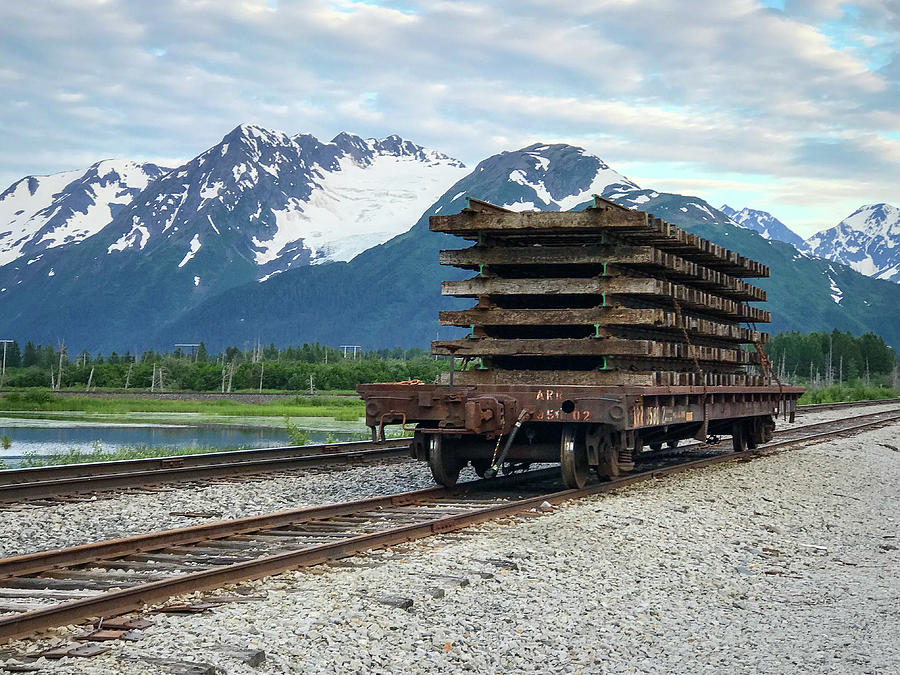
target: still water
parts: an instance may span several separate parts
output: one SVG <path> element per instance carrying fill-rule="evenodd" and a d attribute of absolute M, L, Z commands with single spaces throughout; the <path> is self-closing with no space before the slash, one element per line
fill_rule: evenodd
<path fill-rule="evenodd" d="M 53 426 L 19 426 L 20 421 L 0 417 L 0 436 L 7 435 L 11 443 L 8 449 L 0 448 L 0 458 L 10 467 L 16 466 L 23 455 L 65 453 L 74 448 L 84 452 L 91 452 L 98 442 L 104 451 L 112 452 L 118 447 L 141 445 L 174 448 L 187 448 L 200 446 L 229 447 L 245 446 L 255 448 L 276 447 L 288 445 L 288 437 L 283 429 L 268 427 L 240 427 L 217 425 L 156 425 L 152 426 L 122 425 L 108 425 L 98 426 L 55 422 Z M 351 440 L 353 433 L 336 431 L 308 431 L 308 443 L 323 443 L 329 438 L 336 440 Z"/>

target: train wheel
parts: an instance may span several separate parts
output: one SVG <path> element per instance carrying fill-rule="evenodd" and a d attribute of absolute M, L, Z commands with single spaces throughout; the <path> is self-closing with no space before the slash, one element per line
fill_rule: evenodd
<path fill-rule="evenodd" d="M 589 442 L 596 442 L 597 448 L 598 463 L 596 469 L 598 476 L 603 479 L 618 477 L 620 473 L 619 458 L 619 447 L 615 440 L 620 435 L 607 432 L 606 433 L 598 432 Z"/>
<path fill-rule="evenodd" d="M 746 452 L 748 449 L 748 440 L 747 427 L 743 421 L 735 421 L 732 426 L 732 430 L 733 448 L 734 452 Z"/>
<path fill-rule="evenodd" d="M 428 462 L 433 478 L 437 483 L 446 487 L 452 487 L 457 483 L 460 471 L 464 465 L 444 441 L 440 434 L 431 434 L 428 440 Z"/>
<path fill-rule="evenodd" d="M 562 479 L 566 487 L 572 489 L 578 489 L 583 488 L 587 481 L 589 473 L 587 447 L 581 440 L 575 425 L 566 423 L 563 427 L 560 449 L 560 458 Z"/>

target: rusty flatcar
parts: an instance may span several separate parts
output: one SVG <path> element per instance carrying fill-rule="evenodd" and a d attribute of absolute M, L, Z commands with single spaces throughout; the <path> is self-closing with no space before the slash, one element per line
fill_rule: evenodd
<path fill-rule="evenodd" d="M 400 424 L 414 432 L 411 455 L 428 462 L 437 483 L 452 486 L 467 463 L 482 477 L 536 462 L 559 462 L 566 486 L 583 487 L 592 468 L 601 476 L 616 476 L 633 468 L 635 456 L 647 446 L 655 450 L 687 438 L 705 439 L 711 435 L 731 435 L 737 452 L 770 440 L 778 414 L 793 416 L 802 388 L 784 386 L 773 377 L 761 346 L 769 336 L 743 324 L 770 321 L 768 312 L 746 303 L 766 301 L 766 293 L 741 278 L 769 276 L 767 267 L 647 214 L 595 197 L 593 206 L 580 212 L 513 212 L 472 198 L 460 214 L 431 217 L 430 228 L 474 241 L 469 248 L 441 252 L 441 263 L 475 271 L 473 278 L 443 283 L 443 294 L 476 299 L 472 309 L 440 312 L 441 324 L 467 327 L 471 333 L 463 339 L 432 342 L 432 353 L 450 356 L 451 369 L 438 384 L 406 382 L 361 385 L 357 390 L 366 402 L 366 419 L 374 438 L 384 438 L 385 425 Z"/>

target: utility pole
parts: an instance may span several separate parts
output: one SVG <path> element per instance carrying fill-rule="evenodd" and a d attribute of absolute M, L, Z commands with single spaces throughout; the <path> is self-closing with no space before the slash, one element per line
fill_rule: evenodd
<path fill-rule="evenodd" d="M 259 392 L 262 393 L 263 385 L 264 363 L 264 361 L 260 361 L 260 373 Z"/>
<path fill-rule="evenodd" d="M 7 345 L 14 341 L 10 339 L 0 339 L 3 344 L 2 367 L 0 370 L 0 388 L 1 390 L 5 381 L 6 364 L 7 354 Z"/>

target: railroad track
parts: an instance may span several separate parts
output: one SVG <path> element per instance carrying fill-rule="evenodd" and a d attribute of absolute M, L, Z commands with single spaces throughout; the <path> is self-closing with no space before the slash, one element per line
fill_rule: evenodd
<path fill-rule="evenodd" d="M 434 488 L 324 506 L 292 510 L 18 556 L 0 560 L 0 643 L 50 627 L 73 623 L 89 617 L 117 616 L 178 595 L 262 577 L 380 547 L 388 546 L 458 529 L 492 519 L 532 510 L 545 502 L 553 504 L 700 467 L 779 452 L 799 444 L 813 443 L 900 421 L 899 410 L 787 429 L 779 439 L 748 453 L 729 452 L 708 456 L 708 449 L 683 449 L 666 458 L 661 453 L 647 453 L 650 461 L 638 464 L 637 471 L 624 477 L 589 485 L 582 489 L 561 489 L 557 469 L 537 470 L 490 481 L 475 481 L 450 488 Z"/>
<path fill-rule="evenodd" d="M 270 473 L 326 466 L 339 466 L 401 458 L 408 454 L 409 438 L 400 438 L 377 444 L 367 441 L 260 449 L 142 459 L 5 470 L 0 472 L 0 504 L 28 502 L 33 503 L 48 500 L 55 504 L 62 498 L 81 500 L 97 492 L 130 488 L 139 488 L 166 483 L 200 482 L 240 475 L 244 477 Z"/>
<path fill-rule="evenodd" d="M 0 471 L 0 508 L 8 504 L 51 505 L 66 501 L 83 501 L 103 492 L 156 486 L 171 483 L 199 483 L 238 476 L 248 478 L 271 473 L 326 466 L 340 466 L 404 458 L 410 438 L 391 439 L 385 444 L 374 444 L 370 441 L 245 450 L 203 454 L 6 470 Z M 799 414 L 825 410 L 872 406 L 882 404 L 900 403 L 900 399 L 802 405 L 798 410 Z"/>
<path fill-rule="evenodd" d="M 826 410 L 873 406 L 885 404 L 893 404 L 900 403 L 900 398 L 891 398 L 887 399 L 877 399 L 856 401 L 798 405 L 797 414 L 808 412 L 812 412 Z"/>

